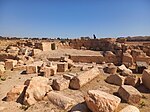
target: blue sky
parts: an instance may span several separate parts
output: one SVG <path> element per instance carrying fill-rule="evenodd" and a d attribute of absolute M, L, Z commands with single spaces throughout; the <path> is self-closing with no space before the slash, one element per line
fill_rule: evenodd
<path fill-rule="evenodd" d="M 0 0 L 0 35 L 5 36 L 31 37 L 54 37 L 71 38 L 75 38 L 83 36 L 91 36 L 95 33 L 97 37 L 118 37 L 123 36 L 150 35 L 150 0 Z"/>

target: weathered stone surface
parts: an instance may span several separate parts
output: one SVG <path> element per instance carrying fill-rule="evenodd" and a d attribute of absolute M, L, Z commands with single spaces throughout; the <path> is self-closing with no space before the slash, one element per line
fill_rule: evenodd
<path fill-rule="evenodd" d="M 70 67 L 74 66 L 74 64 L 73 60 L 69 59 L 67 58 L 69 57 L 61 57 L 60 60 L 62 62 L 67 62 L 68 64 L 68 68 L 72 68 Z"/>
<path fill-rule="evenodd" d="M 118 112 L 140 112 L 138 108 L 132 105 L 129 105 L 127 106 L 120 111 Z"/>
<path fill-rule="evenodd" d="M 100 74 L 100 73 L 97 67 L 96 67 L 94 68 L 93 68 L 88 71 L 81 73 L 78 75 L 72 78 L 70 82 L 70 88 L 75 89 L 80 89 L 80 87 L 81 87 L 87 83 L 89 82 Z"/>
<path fill-rule="evenodd" d="M 149 89 L 150 89 L 150 70 L 149 69 L 145 69 L 143 72 L 142 79 L 143 85 Z"/>
<path fill-rule="evenodd" d="M 0 58 L 1 56 L 0 61 L 5 61 L 7 59 L 16 59 L 17 54 L 9 53 L 2 52 L 1 54 L 0 52 Z"/>
<path fill-rule="evenodd" d="M 18 60 L 17 64 L 23 64 L 21 65 L 25 64 L 24 61 L 20 60 Z"/>
<path fill-rule="evenodd" d="M 121 72 L 122 77 L 123 76 L 132 76 L 133 74 L 131 73 L 133 72 L 128 69 L 124 70 Z"/>
<path fill-rule="evenodd" d="M 126 77 L 125 80 L 125 84 L 134 86 L 135 87 L 139 86 L 140 84 L 140 78 L 137 77 L 139 76 L 134 75 L 130 75 Z"/>
<path fill-rule="evenodd" d="M 67 74 L 63 74 L 63 77 L 68 80 L 71 80 L 74 76 L 78 76 L 77 75 L 76 73 L 69 73 Z"/>
<path fill-rule="evenodd" d="M 117 70 L 117 67 L 112 63 L 108 64 L 108 67 L 104 68 L 104 72 L 111 74 L 116 74 Z"/>
<path fill-rule="evenodd" d="M 33 56 L 38 54 L 39 53 L 43 51 L 39 49 L 34 49 L 33 48 L 32 53 Z"/>
<path fill-rule="evenodd" d="M 119 87 L 121 88 L 118 89 L 118 93 L 121 97 L 121 98 L 127 102 L 132 104 L 137 103 L 139 103 L 142 96 L 140 92 L 135 88 L 133 86 L 127 85 L 123 85 Z"/>
<path fill-rule="evenodd" d="M 7 59 L 9 60 L 5 61 L 5 69 L 8 70 L 12 70 L 15 65 L 17 64 L 17 60 Z"/>
<path fill-rule="evenodd" d="M 34 60 L 33 65 L 40 67 L 42 66 L 44 62 L 42 61 L 35 61 Z"/>
<path fill-rule="evenodd" d="M 19 85 L 15 86 L 8 92 L 6 97 L 6 101 L 15 101 L 21 103 L 23 102 L 24 98 L 25 91 L 26 87 L 26 85 Z"/>
<path fill-rule="evenodd" d="M 118 74 L 113 74 L 115 75 L 111 75 L 107 77 L 105 81 L 108 83 L 112 84 L 119 85 L 119 86 L 124 85 L 125 77 L 121 76 Z"/>
<path fill-rule="evenodd" d="M 26 91 L 24 102 L 24 104 L 29 105 L 31 105 L 37 102 L 38 101 L 42 100 L 46 94 L 48 92 L 52 90 L 51 86 L 49 84 L 49 79 L 45 77 L 37 76 L 39 77 L 34 77 L 30 80 L 27 80 L 25 81 L 25 85 L 29 86 L 28 87 Z"/>
<path fill-rule="evenodd" d="M 26 64 L 31 64 L 35 61 L 34 60 L 32 57 L 23 55 L 18 55 L 20 56 L 17 56 L 20 61 L 21 59 L 24 63 L 24 64 L 28 65 Z"/>
<path fill-rule="evenodd" d="M 131 70 L 125 67 L 127 66 L 124 65 L 122 65 L 118 67 L 118 71 L 121 72 L 122 75 L 125 76 L 132 74 L 132 70 Z"/>
<path fill-rule="evenodd" d="M 23 49 L 23 47 L 21 48 L 20 49 L 18 53 L 20 55 L 24 55 L 28 56 L 29 54 L 28 53 L 29 49 L 24 47 Z"/>
<path fill-rule="evenodd" d="M 59 90 L 57 91 L 63 90 L 69 87 L 69 80 L 66 80 L 66 79 L 62 77 L 57 77 L 59 78 L 54 79 L 52 85 L 52 86 L 54 90 Z"/>
<path fill-rule="evenodd" d="M 60 63 L 58 63 L 57 66 L 57 71 L 60 72 L 64 72 L 68 70 L 68 63 L 62 62 Z"/>
<path fill-rule="evenodd" d="M 104 55 L 105 59 L 105 62 L 110 63 L 118 64 L 118 60 L 116 55 L 111 51 L 106 51 Z"/>
<path fill-rule="evenodd" d="M 90 110 L 87 106 L 85 102 L 81 102 L 83 103 L 79 103 L 73 107 L 72 108 L 70 112 L 90 112 Z"/>
<path fill-rule="evenodd" d="M 54 104 L 58 106 L 63 109 L 68 110 L 70 110 L 76 103 L 77 102 L 73 99 L 63 95 L 63 94 L 56 92 L 52 91 L 48 93 L 47 94 L 46 98 L 47 97 L 46 99 L 50 101 Z"/>
<path fill-rule="evenodd" d="M 131 50 L 131 54 L 133 57 L 134 61 L 136 61 L 136 58 L 140 56 L 142 53 L 143 55 L 143 51 L 138 49 L 133 49 Z"/>
<path fill-rule="evenodd" d="M 26 73 L 29 74 L 37 73 L 38 71 L 38 69 L 36 65 L 30 64 L 31 65 L 27 65 L 26 68 Z"/>
<path fill-rule="evenodd" d="M 26 70 L 26 66 L 24 65 L 16 65 L 13 69 L 13 71 L 21 71 L 19 70 L 24 71 Z"/>
<path fill-rule="evenodd" d="M 7 53 L 12 53 L 17 54 L 19 50 L 19 48 L 15 46 L 8 46 L 6 49 Z"/>
<path fill-rule="evenodd" d="M 53 66 L 49 67 L 46 66 L 42 67 L 41 67 L 40 71 L 40 75 L 47 77 L 55 75 L 57 72 L 57 66 Z"/>
<path fill-rule="evenodd" d="M 2 76 L 5 71 L 4 65 L 0 65 L 0 76 Z"/>
<path fill-rule="evenodd" d="M 123 56 L 122 63 L 128 67 L 132 66 L 133 64 L 133 59 L 132 55 L 131 55 L 128 53 L 123 53 Z"/>
<path fill-rule="evenodd" d="M 85 98 L 86 103 L 89 109 L 93 112 L 114 112 L 117 108 L 121 100 L 121 99 L 116 96 L 112 95 L 102 91 L 98 90 L 90 90 L 89 89 L 88 94 Z"/>
<path fill-rule="evenodd" d="M 1 61 L 0 60 L 0 65 L 1 65 L 5 66 L 5 62 Z"/>
<path fill-rule="evenodd" d="M 51 43 L 49 42 L 42 42 L 42 50 L 44 51 L 48 51 L 52 50 L 51 47 Z"/>
<path fill-rule="evenodd" d="M 84 64 L 81 68 L 81 71 L 86 71 L 90 69 L 89 66 L 85 65 Z"/>

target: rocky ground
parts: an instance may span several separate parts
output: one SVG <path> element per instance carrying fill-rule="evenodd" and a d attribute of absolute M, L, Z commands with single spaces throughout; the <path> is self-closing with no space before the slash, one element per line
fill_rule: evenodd
<path fill-rule="evenodd" d="M 56 90 L 49 90 L 49 91 L 53 91 L 62 95 L 66 96 L 76 101 L 77 103 L 70 108 L 72 109 L 67 110 L 60 108 L 63 104 L 60 103 L 59 106 L 56 105 L 50 101 L 44 100 L 47 98 L 45 95 L 42 101 L 37 101 L 33 103 L 35 104 L 30 104 L 30 106 L 26 105 L 23 105 L 14 101 L 6 101 L 6 98 L 7 94 L 14 86 L 19 85 L 24 85 L 24 84 L 27 79 L 31 79 L 32 80 L 33 78 L 38 76 L 39 70 L 37 71 L 33 69 L 29 70 L 31 72 L 35 71 L 37 73 L 27 73 L 29 71 L 27 69 L 25 74 L 21 72 L 24 70 L 6 70 L 0 79 L 0 112 L 25 112 L 23 111 L 30 112 L 64 112 L 68 111 L 73 112 L 91 112 L 87 106 L 87 104 L 85 101 L 85 96 L 89 95 L 87 92 L 90 90 L 98 90 L 103 91 L 112 95 L 117 96 L 120 98 L 119 94 L 117 92 L 119 88 L 125 82 L 123 82 L 127 76 L 120 76 L 120 73 L 118 72 L 119 75 L 113 76 L 118 78 L 120 79 L 113 81 L 111 85 L 109 80 L 107 83 L 106 80 L 110 75 L 115 75 L 118 68 L 118 67 L 111 63 L 104 63 L 100 64 L 90 63 L 91 64 L 83 63 L 73 63 L 73 67 L 69 68 L 63 72 L 52 73 L 55 75 L 53 76 L 48 75 L 49 82 L 51 82 L 51 80 L 61 76 L 65 74 L 73 73 L 77 73 L 77 76 L 79 76 L 78 72 L 79 73 L 88 73 L 85 71 L 90 71 L 92 68 L 97 67 L 100 72 L 96 77 L 90 79 L 89 75 L 83 74 L 87 76 L 86 77 L 81 77 L 83 76 L 79 77 L 83 79 L 89 78 L 88 80 L 92 80 L 87 82 L 83 85 L 83 86 L 76 90 L 69 88 L 68 87 L 62 90 L 56 92 Z M 49 59 L 52 58 L 60 58 L 64 56 L 72 55 L 76 55 L 80 56 L 84 55 L 93 56 L 101 56 L 102 54 L 98 51 L 83 50 L 69 49 L 56 49 L 58 50 L 46 51 L 41 51 L 32 57 L 28 56 L 29 59 L 34 58 L 30 62 L 30 64 L 26 63 L 26 66 L 36 68 L 40 66 L 40 70 L 44 65 L 40 64 L 40 63 L 35 65 L 33 64 L 33 60 L 36 61 L 50 62 Z M 148 90 L 141 82 L 141 84 L 136 87 L 136 88 L 141 94 L 141 98 L 140 102 L 133 104 L 136 107 L 141 111 L 139 112 L 149 112 L 150 110 L 150 90 Z M 121 102 L 118 107 L 116 111 L 117 112 L 118 112 L 128 105 L 129 105 L 129 103 L 121 98 Z M 136 74 L 128 73 L 131 71 L 127 68 L 125 69 L 129 71 L 121 74 L 125 74 L 135 76 L 138 76 L 134 78 L 136 79 L 141 78 L 143 74 Z M 38 81 L 35 85 L 30 85 L 32 87 L 36 87 L 36 85 L 38 89 L 46 86 L 48 85 L 38 85 Z M 58 62 L 53 62 L 55 61 L 51 62 L 58 65 L 60 63 Z M 68 64 L 70 60 L 69 61 L 67 60 L 68 61 L 63 64 L 64 67 L 66 63 Z M 26 60 L 21 58 L 18 62 L 22 59 L 22 60 L 26 62 Z M 91 71 L 90 75 L 96 73 Z M 46 96 L 48 92 L 44 90 L 46 94 Z M 47 65 L 46 66 L 47 67 L 52 67 L 48 65 Z M 49 68 L 54 70 L 55 65 L 54 68 Z M 129 81 L 130 84 L 133 81 Z M 122 82 L 118 82 L 118 80 L 121 81 Z M 21 66 L 25 65 L 21 63 L 22 64 Z M 43 93 L 40 90 L 41 94 Z M 95 99 L 96 101 L 99 99 Z M 127 60 L 124 61 L 128 61 L 128 59 Z M 63 80 L 62 83 L 64 83 Z M 130 55 L 129 58 L 130 60 Z M 107 68 L 106 70 L 104 69 Z M 135 99 L 137 98 L 132 98 Z M 128 54 L 127 57 L 128 58 Z M 29 84 L 28 87 L 29 88 Z"/>
<path fill-rule="evenodd" d="M 64 112 L 64 110 L 63 110 L 49 102 L 41 101 L 40 101 L 35 104 L 28 107 L 25 106 L 15 102 L 7 102 L 3 101 L 8 91 L 11 90 L 12 87 L 16 85 L 22 85 L 25 81 L 26 80 L 36 76 L 36 74 L 26 74 L 24 75 L 20 74 L 20 71 L 7 71 L 5 72 L 6 80 L 0 80 L 0 97 L 1 101 L 0 102 L 0 107 L 1 105 L 0 111 L 5 112 L 21 112 L 25 111 L 30 112 Z M 72 98 L 76 100 L 79 104 L 73 107 L 72 111 L 76 111 L 80 110 L 82 112 L 91 112 L 87 108 L 83 98 L 87 93 L 88 90 L 101 90 L 111 94 L 115 94 L 115 96 L 118 89 L 120 87 L 118 86 L 106 83 L 105 80 L 107 76 L 107 74 L 100 74 L 100 75 L 90 82 L 78 90 L 66 89 L 61 91 L 61 93 Z M 150 95 L 148 90 L 142 85 L 137 89 L 141 92 L 142 96 L 141 102 L 139 104 L 135 104 L 136 108 L 137 106 L 141 112 L 146 112 L 150 111 Z M 128 104 L 123 101 L 122 100 L 117 111 L 121 110 L 123 108 L 128 105 Z M 53 54 L 53 55 L 58 53 L 58 52 L 63 55 L 63 54 L 68 53 L 63 50 L 60 51 L 55 51 Z M 72 53 L 82 53 L 82 51 L 72 50 L 64 50 L 67 51 L 68 51 Z M 78 69 L 72 69 L 71 73 L 72 72 L 77 72 L 80 70 Z M 50 57 L 50 54 L 46 54 L 49 55 Z M 87 54 L 88 52 L 86 50 Z M 84 52 L 85 54 L 85 51 L 83 51 Z M 75 51 L 77 52 L 74 52 Z"/>

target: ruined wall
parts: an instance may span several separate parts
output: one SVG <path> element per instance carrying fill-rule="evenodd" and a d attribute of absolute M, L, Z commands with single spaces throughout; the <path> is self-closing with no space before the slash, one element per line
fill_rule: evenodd
<path fill-rule="evenodd" d="M 113 43 L 117 40 L 113 38 L 106 38 L 104 39 L 91 39 L 87 40 L 75 39 L 70 41 L 70 46 L 76 49 L 81 49 L 81 47 L 85 47 L 86 49 L 93 50 L 98 50 L 107 51 L 113 49 L 112 47 L 112 43 Z"/>

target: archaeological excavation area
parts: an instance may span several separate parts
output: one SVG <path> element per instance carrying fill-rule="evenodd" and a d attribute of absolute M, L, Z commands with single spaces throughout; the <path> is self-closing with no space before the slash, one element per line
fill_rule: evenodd
<path fill-rule="evenodd" d="M 150 112 L 150 45 L 150 41 L 146 38 L 145 40 L 137 38 L 110 38 L 92 39 L 84 37 L 78 39 L 60 39 L 16 38 L 1 38 L 0 41 L 0 112 Z"/>

